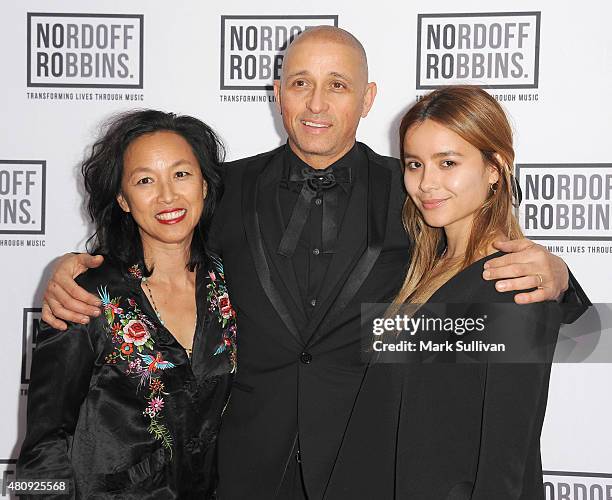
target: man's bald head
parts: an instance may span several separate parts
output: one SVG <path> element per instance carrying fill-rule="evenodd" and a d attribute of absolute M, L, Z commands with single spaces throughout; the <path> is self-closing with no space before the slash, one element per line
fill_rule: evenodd
<path fill-rule="evenodd" d="M 344 45 L 354 50 L 359 59 L 359 63 L 363 70 L 364 81 L 368 82 L 368 69 L 367 56 L 364 48 L 360 41 L 353 35 L 344 29 L 333 26 L 323 25 L 309 28 L 296 37 L 289 46 L 284 57 L 284 61 L 291 57 L 291 52 L 298 46 L 312 42 L 329 42 Z M 281 78 L 285 77 L 284 73 Z"/>
<path fill-rule="evenodd" d="M 326 168 L 345 154 L 353 147 L 356 139 L 356 131 L 361 118 L 367 116 L 376 95 L 376 84 L 368 81 L 367 61 L 363 46 L 355 37 L 346 31 L 335 27 L 319 26 L 307 30 L 297 37 L 289 47 L 283 61 L 281 79 L 273 81 L 277 107 L 281 113 L 290 148 L 304 161 L 314 168 Z"/>

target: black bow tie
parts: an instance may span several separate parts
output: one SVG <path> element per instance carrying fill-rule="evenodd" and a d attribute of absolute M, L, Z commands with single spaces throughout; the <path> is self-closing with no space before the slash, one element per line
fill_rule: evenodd
<path fill-rule="evenodd" d="M 338 166 L 332 169 L 318 170 L 307 167 L 300 170 L 293 168 L 289 176 L 289 182 L 304 182 L 287 227 L 279 244 L 278 253 L 285 256 L 290 257 L 294 254 L 299 239 L 309 214 L 312 200 L 315 196 L 319 195 L 324 191 L 328 191 L 323 198 L 322 253 L 332 253 L 338 230 L 338 222 L 337 218 L 338 208 L 338 192 L 332 188 L 338 185 L 350 186 L 351 180 L 351 168 Z"/>
<path fill-rule="evenodd" d="M 332 188 L 338 184 L 345 185 L 349 185 L 351 181 L 351 172 L 349 168 L 345 167 L 338 167 L 332 170 L 318 170 L 307 167 L 298 172 L 295 171 L 290 174 L 289 180 L 293 182 L 304 182 L 310 189 L 316 193 Z"/>

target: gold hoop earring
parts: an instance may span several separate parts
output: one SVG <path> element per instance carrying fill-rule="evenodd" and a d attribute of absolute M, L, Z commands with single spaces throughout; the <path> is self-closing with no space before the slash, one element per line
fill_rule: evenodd
<path fill-rule="evenodd" d="M 494 183 L 489 185 L 491 193 L 494 194 L 496 193 L 497 189 L 497 183 Z"/>

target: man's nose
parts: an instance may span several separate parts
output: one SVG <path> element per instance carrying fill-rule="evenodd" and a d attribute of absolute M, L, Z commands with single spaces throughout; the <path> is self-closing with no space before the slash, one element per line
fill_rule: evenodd
<path fill-rule="evenodd" d="M 325 91 L 320 87 L 315 87 L 312 91 L 307 102 L 307 106 L 310 111 L 314 114 L 318 114 L 326 111 L 328 107 Z"/>

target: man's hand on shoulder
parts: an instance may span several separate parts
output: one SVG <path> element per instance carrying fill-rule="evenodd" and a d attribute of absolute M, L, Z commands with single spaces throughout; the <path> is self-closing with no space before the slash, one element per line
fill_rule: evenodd
<path fill-rule="evenodd" d="M 100 299 L 77 285 L 74 279 L 88 269 L 99 267 L 103 262 L 103 256 L 92 256 L 88 254 L 67 254 L 59 258 L 54 268 L 53 274 L 48 284 L 43 297 L 42 314 L 42 319 L 52 327 L 59 330 L 67 330 L 67 325 L 65 321 L 84 324 L 89 323 L 89 317 L 94 317 L 100 314 Z"/>
<path fill-rule="evenodd" d="M 515 302 L 519 304 L 525 304 L 559 299 L 568 288 L 569 284 L 569 273 L 566 265 L 562 259 L 552 254 L 542 246 L 534 243 L 526 238 L 508 241 L 498 241 L 494 243 L 495 248 L 508 254 L 487 261 L 484 266 L 483 278 L 487 280 L 501 280 L 496 283 L 496 289 L 501 292 L 515 291 L 536 288 L 530 292 L 520 293 L 515 296 Z"/>

